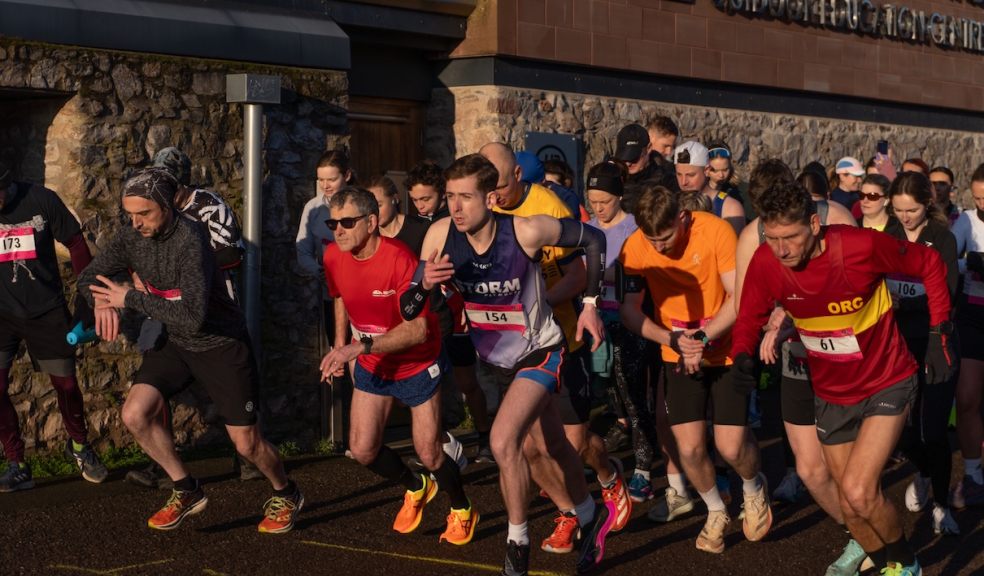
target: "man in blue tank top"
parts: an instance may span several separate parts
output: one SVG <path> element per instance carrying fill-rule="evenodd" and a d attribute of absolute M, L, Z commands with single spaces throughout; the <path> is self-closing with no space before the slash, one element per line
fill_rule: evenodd
<path fill-rule="evenodd" d="M 453 282 L 463 296 L 472 339 L 481 362 L 511 379 L 491 431 L 492 449 L 500 469 L 500 482 L 508 517 L 507 553 L 502 574 L 514 576 L 528 573 L 530 543 L 527 527 L 527 499 L 532 475 L 561 509 L 576 514 L 582 537 L 576 570 L 581 573 L 595 568 L 603 556 L 605 539 L 614 522 L 613 505 L 596 506 L 587 488 L 580 459 L 565 437 L 554 397 L 561 386 L 560 369 L 565 353 L 565 338 L 545 298 L 546 291 L 538 260 L 544 246 L 580 247 L 587 253 L 587 286 L 584 307 L 577 320 L 576 340 L 589 331 L 596 346 L 603 339 L 603 327 L 595 305 L 602 279 L 605 241 L 603 234 L 574 220 L 560 220 L 546 216 L 521 217 L 492 213 L 499 174 L 492 163 L 476 153 L 457 160 L 445 173 L 447 201 L 451 216 L 433 223 L 425 239 L 422 254 L 427 258 L 418 269 L 416 286 L 407 291 L 401 301 L 404 318 L 412 318 L 422 310 L 429 291 L 445 282 Z M 524 443 L 533 444 L 538 449 L 523 451 Z"/>

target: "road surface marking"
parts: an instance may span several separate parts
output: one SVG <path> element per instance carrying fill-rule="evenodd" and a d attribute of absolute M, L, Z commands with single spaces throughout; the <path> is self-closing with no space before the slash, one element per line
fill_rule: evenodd
<path fill-rule="evenodd" d="M 72 565 L 59 564 L 55 565 L 50 565 L 49 568 L 62 570 L 79 572 L 101 576 L 112 576 L 126 571 L 144 567 L 169 563 L 174 559 L 165 559 L 163 560 L 153 561 L 137 564 L 128 565 L 116 568 L 99 570 Z"/>
<path fill-rule="evenodd" d="M 367 549 L 312 541 L 302 540 L 300 543 L 321 547 L 351 552 L 356 552 L 402 559 L 406 559 L 467 568 L 491 572 L 501 572 L 502 566 L 485 564 L 439 558 L 411 555 L 381 551 L 376 549 Z M 532 570 L 528 572 L 530 576 L 562 576 L 556 572 Z"/>

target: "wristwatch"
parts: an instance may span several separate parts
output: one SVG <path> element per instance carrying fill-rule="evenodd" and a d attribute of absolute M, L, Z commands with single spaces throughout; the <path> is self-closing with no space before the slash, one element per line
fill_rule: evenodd
<path fill-rule="evenodd" d="M 371 350 L 373 345 L 373 339 L 370 335 L 364 334 L 360 337 L 360 341 L 363 346 L 363 354 L 367 355 L 371 354 Z"/>
<path fill-rule="evenodd" d="M 710 341 L 706 334 L 703 330 L 698 330 L 692 334 L 691 339 L 698 340 L 702 342 L 705 348 L 709 347 Z"/>

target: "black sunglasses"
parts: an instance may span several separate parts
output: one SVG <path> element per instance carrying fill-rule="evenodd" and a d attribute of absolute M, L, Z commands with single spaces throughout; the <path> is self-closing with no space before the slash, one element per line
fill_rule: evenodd
<path fill-rule="evenodd" d="M 941 190 L 949 190 L 953 186 L 947 182 L 941 181 L 932 182 L 932 186 L 936 189 Z"/>
<path fill-rule="evenodd" d="M 324 221 L 331 231 L 335 231 L 338 227 L 340 223 L 344 229 L 352 229 L 362 219 L 366 217 L 366 215 L 362 215 L 357 217 L 347 217 L 339 219 L 328 219 Z"/>
<path fill-rule="evenodd" d="M 869 193 L 860 193 L 860 196 L 865 199 L 871 201 L 877 201 L 881 200 L 885 198 L 885 196 L 881 194 Z"/>

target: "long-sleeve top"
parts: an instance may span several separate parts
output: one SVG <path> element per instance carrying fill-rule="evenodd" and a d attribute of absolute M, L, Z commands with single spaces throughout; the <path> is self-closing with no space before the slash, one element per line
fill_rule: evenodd
<path fill-rule="evenodd" d="M 732 356 L 742 353 L 754 355 L 758 348 L 761 327 L 766 323 L 775 303 L 779 302 L 791 317 L 808 354 L 808 363 L 816 396 L 828 402 L 844 405 L 855 404 L 915 373 L 916 365 L 894 321 L 891 298 L 885 280 L 886 274 L 897 273 L 922 279 L 926 291 L 930 322 L 934 325 L 948 319 L 951 305 L 946 280 L 946 267 L 936 250 L 895 238 L 880 232 L 835 225 L 822 228 L 823 252 L 798 268 L 784 267 L 765 243 L 753 255 L 747 272 L 736 324 L 732 332 Z"/>
<path fill-rule="evenodd" d="M 169 228 L 156 237 L 146 238 L 130 227 L 122 228 L 95 257 L 79 278 L 79 292 L 92 305 L 94 301 L 89 287 L 97 283 L 96 275 L 109 277 L 136 271 L 149 293 L 131 289 L 125 296 L 125 306 L 161 322 L 167 327 L 169 338 L 177 345 L 189 351 L 204 351 L 247 336 L 242 312 L 226 291 L 222 271 L 216 266 L 205 228 L 187 216 L 177 214 Z"/>

